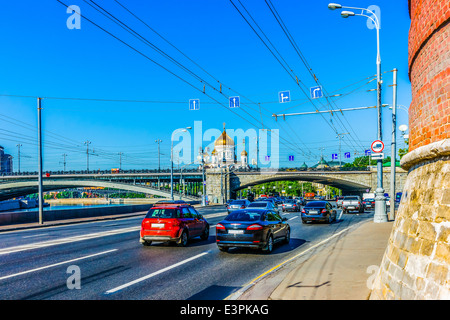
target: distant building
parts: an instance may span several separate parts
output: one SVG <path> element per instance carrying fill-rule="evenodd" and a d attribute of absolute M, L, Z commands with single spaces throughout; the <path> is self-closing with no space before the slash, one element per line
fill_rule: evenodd
<path fill-rule="evenodd" d="M 310 167 L 313 168 L 321 169 L 326 168 L 337 168 L 345 165 L 345 162 L 335 161 L 328 161 L 328 162 L 323 159 L 323 157 L 321 157 L 320 161 L 316 164 Z"/>
<path fill-rule="evenodd" d="M 0 147 L 0 174 L 3 173 L 12 173 L 13 171 L 13 167 L 12 156 L 4 153 L 4 149 L 1 145 Z"/>

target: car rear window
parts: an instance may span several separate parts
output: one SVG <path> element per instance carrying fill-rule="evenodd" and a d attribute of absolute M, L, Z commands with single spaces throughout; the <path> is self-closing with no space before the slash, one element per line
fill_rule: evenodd
<path fill-rule="evenodd" d="M 311 207 L 316 208 L 325 207 L 325 202 L 318 201 L 316 202 L 311 202 L 307 203 L 307 206 L 306 204 L 305 208 L 309 208 Z"/>
<path fill-rule="evenodd" d="M 352 196 L 347 196 L 349 197 L 345 197 L 344 200 L 358 200 L 358 197 Z"/>
<path fill-rule="evenodd" d="M 229 214 L 225 219 L 225 220 L 230 221 L 256 221 L 260 220 L 261 216 L 262 213 L 254 212 L 236 212 Z"/>
<path fill-rule="evenodd" d="M 268 204 L 264 202 L 261 202 L 257 203 L 252 203 L 247 207 L 260 207 L 265 208 L 267 205 Z"/>
<path fill-rule="evenodd" d="M 241 200 L 236 200 L 230 203 L 232 204 L 236 204 L 240 205 L 245 204 L 245 201 Z"/>
<path fill-rule="evenodd" d="M 157 209 L 151 208 L 153 209 L 150 209 L 145 218 L 180 218 L 180 213 L 179 209 L 167 208 L 155 208 Z"/>

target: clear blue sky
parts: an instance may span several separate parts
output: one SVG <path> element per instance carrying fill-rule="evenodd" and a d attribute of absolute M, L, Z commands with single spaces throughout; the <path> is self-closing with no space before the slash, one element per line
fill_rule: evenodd
<path fill-rule="evenodd" d="M 110 169 L 119 165 L 119 152 L 123 152 L 123 169 L 156 168 L 158 163 L 156 139 L 161 139 L 161 167 L 169 167 L 170 135 L 176 128 L 194 126 L 194 121 L 202 121 L 203 134 L 208 129 L 221 130 L 225 121 L 227 129 L 280 129 L 280 166 L 316 164 L 322 151 L 326 160 L 340 149 L 334 129 L 352 134 L 343 138 L 342 152 L 363 152 L 377 136 L 375 109 L 344 113 L 345 117 L 336 115 L 286 117 L 275 122 L 271 113 L 308 112 L 316 109 L 255 34 L 229 0 L 161 1 L 119 1 L 211 75 L 208 75 L 112 0 L 96 2 L 166 53 L 217 88 L 219 78 L 226 96 L 241 95 L 241 108 L 229 111 L 227 98 L 207 86 L 203 95 L 203 83 L 168 60 L 92 8 L 87 2 L 77 0 L 63 1 L 68 5 L 79 5 L 82 14 L 191 84 L 186 83 L 96 27 L 81 17 L 81 29 L 68 29 L 66 8 L 55 0 L 39 2 L 26 0 L 20 2 L 10 1 L 3 4 L 0 13 L 1 50 L 0 105 L 0 144 L 15 157 L 14 167 L 17 171 L 17 143 L 22 144 L 21 171 L 37 171 L 36 125 L 37 121 L 36 99 L 7 95 L 117 100 L 158 101 L 151 103 L 59 99 L 43 99 L 44 157 L 44 170 L 62 170 L 62 153 L 67 154 L 67 170 L 82 170 L 86 168 L 86 149 L 83 143 L 91 140 L 90 169 Z M 361 17 L 341 18 L 339 12 L 327 9 L 328 1 L 279 0 L 272 2 L 307 61 L 328 93 L 352 93 L 340 98 L 334 98 L 333 109 L 376 105 L 376 94 L 365 90 L 375 88 L 375 82 L 368 83 L 367 78 L 376 75 L 376 31 L 367 28 L 366 19 Z M 381 9 L 381 55 L 383 72 L 398 68 L 398 104 L 408 107 L 411 101 L 410 82 L 408 76 L 408 34 L 410 23 L 407 1 L 363 0 L 345 1 L 343 5 L 363 7 L 378 5 Z M 241 1 L 307 89 L 315 83 L 264 1 Z M 390 155 L 391 129 L 391 112 L 386 107 L 383 112 L 383 139 Z M 392 104 L 392 72 L 383 74 L 383 103 Z M 290 90 L 293 102 L 279 104 L 277 94 L 283 90 Z M 200 98 L 201 110 L 188 111 L 188 99 Z M 408 124 L 407 112 L 398 110 L 398 124 Z M 313 100 L 319 110 L 327 110 L 326 99 Z M 254 151 L 254 141 L 247 141 L 247 151 Z M 288 162 L 288 155 L 295 155 L 295 163 Z M 191 158 L 197 156 L 192 142 Z M 214 139 L 202 142 L 204 147 L 210 144 Z M 239 1 L 232 0 L 241 9 Z M 216 104 L 211 98 L 224 104 Z M 260 103 L 262 114 L 256 103 Z"/>

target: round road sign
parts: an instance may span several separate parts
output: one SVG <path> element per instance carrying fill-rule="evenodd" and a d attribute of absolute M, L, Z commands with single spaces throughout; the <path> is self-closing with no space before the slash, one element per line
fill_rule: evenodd
<path fill-rule="evenodd" d="M 376 153 L 379 153 L 383 151 L 384 147 L 384 143 L 380 140 L 378 140 L 374 141 L 371 145 L 371 150 Z"/>

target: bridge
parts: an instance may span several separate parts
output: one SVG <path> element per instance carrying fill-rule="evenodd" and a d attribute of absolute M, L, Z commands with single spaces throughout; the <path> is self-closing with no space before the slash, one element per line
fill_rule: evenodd
<path fill-rule="evenodd" d="M 226 199 L 234 199 L 239 191 L 261 184 L 274 181 L 301 181 L 318 183 L 341 189 L 343 194 L 361 194 L 367 190 L 375 191 L 376 187 L 377 175 L 376 170 L 369 169 L 352 171 L 344 170 L 316 170 L 292 171 L 285 169 L 267 171 L 251 169 L 231 171 L 225 168 L 221 169 L 207 169 L 205 175 L 206 193 L 210 202 L 216 202 L 220 203 Z M 51 172 L 42 178 L 44 192 L 65 189 L 83 187 L 96 187 L 125 190 L 135 192 L 139 192 L 166 198 L 170 198 L 170 171 L 158 172 L 150 170 L 142 171 L 134 170 L 130 172 L 111 173 L 107 171 L 66 173 L 60 172 Z M 37 182 L 38 178 L 37 173 L 16 175 L 0 176 L 0 201 L 38 192 Z M 192 200 L 199 200 L 199 194 L 202 190 L 202 172 L 198 170 L 190 170 L 183 172 L 178 171 L 174 172 L 174 195 L 175 199 Z M 406 178 L 407 172 L 397 167 L 396 172 L 396 192 L 402 191 Z M 383 168 L 383 175 L 385 190 L 389 192 L 390 168 Z M 181 194 L 176 190 L 185 190 Z"/>

